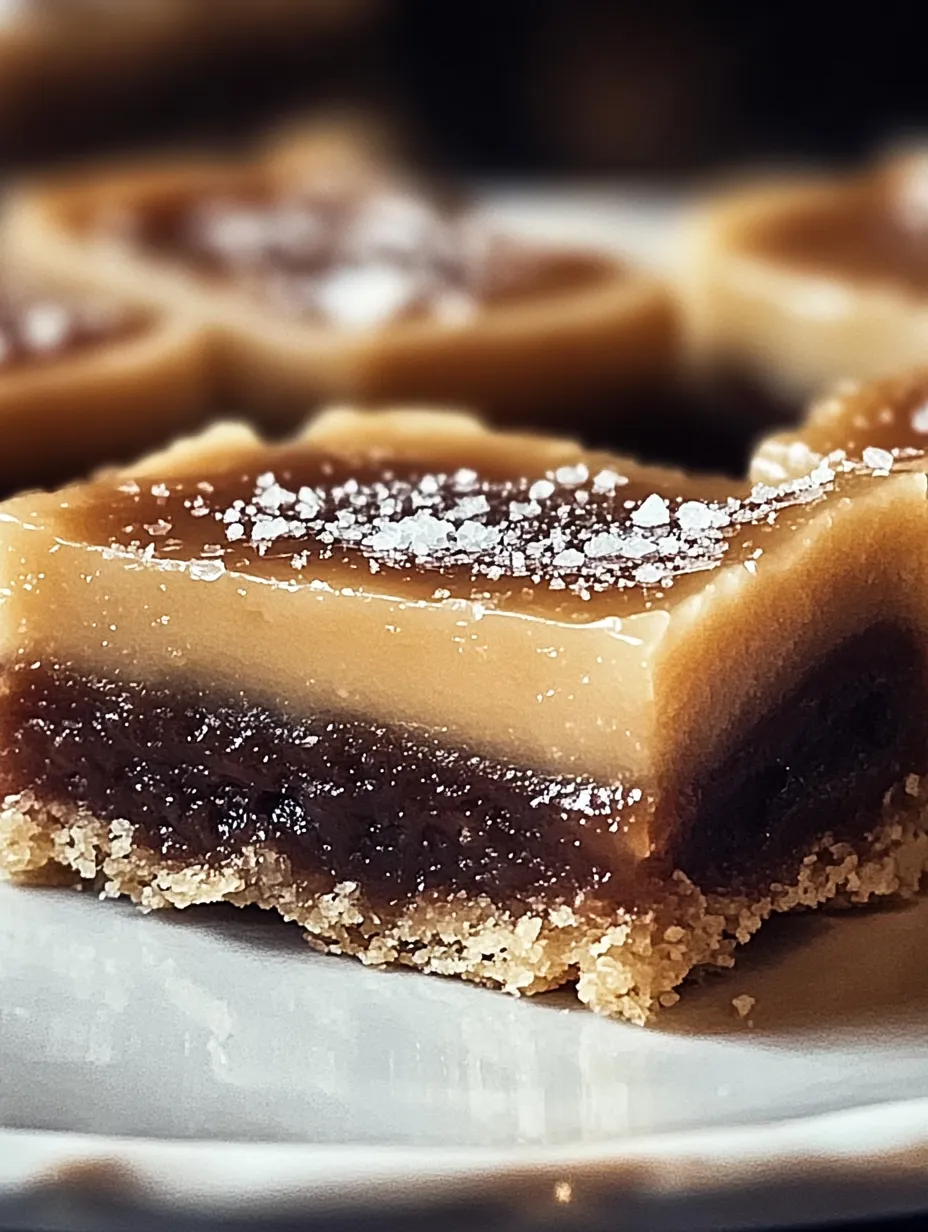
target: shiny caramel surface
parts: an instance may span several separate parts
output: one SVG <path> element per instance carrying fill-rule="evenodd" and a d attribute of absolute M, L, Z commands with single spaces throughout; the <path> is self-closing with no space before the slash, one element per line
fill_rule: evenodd
<path fill-rule="evenodd" d="M 184 565 L 194 580 L 212 581 L 225 573 L 248 576 L 289 589 L 326 585 L 365 593 L 390 592 L 421 600 L 466 599 L 496 610 L 510 610 L 576 623 L 666 608 L 706 583 L 706 575 L 729 563 L 753 570 L 781 533 L 790 533 L 835 486 L 851 491 L 858 479 L 825 468 L 785 489 L 737 487 L 725 479 L 689 476 L 530 437 L 477 432 L 461 439 L 434 437 L 392 446 L 387 432 L 379 446 L 318 439 L 311 434 L 286 445 L 252 444 L 231 458 L 211 457 L 177 475 L 169 462 L 147 466 L 145 476 L 107 475 L 88 486 L 63 493 L 53 514 L 60 538 L 128 553 L 154 565 Z M 23 516 L 42 518 L 41 506 Z"/>
<path fill-rule="evenodd" d="M 928 370 L 923 369 L 895 378 L 862 385 L 846 385 L 838 391 L 814 404 L 805 422 L 796 431 L 773 436 L 761 444 L 753 460 L 751 469 L 753 477 L 776 482 L 791 479 L 819 465 L 822 458 L 840 455 L 873 466 L 885 465 L 889 458 L 915 466 L 928 449 Z"/>

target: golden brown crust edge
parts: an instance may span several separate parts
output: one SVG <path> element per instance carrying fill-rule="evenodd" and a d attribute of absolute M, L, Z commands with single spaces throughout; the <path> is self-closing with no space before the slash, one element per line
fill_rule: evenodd
<path fill-rule="evenodd" d="M 352 882 L 324 888 L 293 877 L 288 861 L 269 849 L 249 848 L 236 858 L 214 866 L 175 863 L 134 844 L 131 825 L 118 821 L 108 824 L 72 807 L 41 806 L 28 792 L 5 799 L 0 814 L 0 875 L 25 884 L 60 881 L 62 869 L 98 884 L 104 896 L 127 896 L 145 910 L 223 901 L 272 909 L 303 927 L 310 945 L 322 951 L 355 955 L 368 965 L 397 964 L 495 986 L 515 995 L 531 995 L 573 982 L 580 1000 L 597 1012 L 640 1024 L 679 999 L 676 988 L 695 967 L 731 967 L 737 945 L 746 941 L 771 914 L 833 902 L 864 903 L 877 896 L 914 894 L 928 865 L 928 832 L 924 827 L 928 782 L 910 776 L 904 787 L 887 798 L 881 823 L 865 843 L 854 845 L 823 839 L 804 858 L 790 883 L 774 883 L 760 896 L 705 896 L 680 873 L 675 874 L 659 904 L 639 916 L 564 905 L 515 916 L 485 899 L 421 897 L 387 920 L 373 910 Z"/>

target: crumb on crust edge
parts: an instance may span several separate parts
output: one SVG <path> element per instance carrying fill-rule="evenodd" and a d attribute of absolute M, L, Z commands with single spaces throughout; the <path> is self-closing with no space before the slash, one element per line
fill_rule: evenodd
<path fill-rule="evenodd" d="M 746 942 L 771 914 L 832 903 L 850 905 L 885 895 L 914 895 L 928 866 L 928 832 L 923 827 L 928 781 L 912 792 L 911 775 L 899 800 L 887 799 L 881 824 L 859 845 L 824 837 L 805 855 L 791 884 L 775 882 L 760 895 L 705 895 L 682 872 L 675 872 L 652 909 L 632 915 L 596 904 L 562 904 L 515 915 L 484 897 L 422 895 L 386 919 L 369 905 L 354 882 L 326 886 L 293 877 L 288 859 L 270 848 L 252 847 L 218 865 L 175 862 L 133 843 L 132 826 L 124 821 L 105 822 L 76 807 L 41 804 L 29 791 L 5 798 L 0 809 L 0 876 L 23 884 L 60 883 L 63 871 L 96 883 L 104 897 L 126 896 L 145 910 L 221 902 L 267 908 L 300 925 L 314 950 L 353 955 L 373 967 L 397 964 L 493 986 L 515 995 L 530 995 L 574 983 L 579 1000 L 597 1012 L 641 1025 L 680 998 L 676 987 L 697 967 L 732 967 L 737 946 Z"/>

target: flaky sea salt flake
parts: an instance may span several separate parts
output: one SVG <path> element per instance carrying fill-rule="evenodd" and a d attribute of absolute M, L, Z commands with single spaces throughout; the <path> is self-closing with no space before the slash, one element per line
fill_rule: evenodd
<path fill-rule="evenodd" d="M 293 503 L 296 499 L 296 494 L 284 488 L 275 481 L 260 489 L 254 498 L 254 503 L 264 511 L 273 514 L 278 513 L 282 507 Z"/>
<path fill-rule="evenodd" d="M 629 483 L 628 478 L 609 468 L 604 468 L 593 478 L 593 491 L 599 494 L 607 494 L 613 492 L 618 487 Z"/>
<path fill-rule="evenodd" d="M 206 582 L 214 581 L 223 576 L 225 569 L 223 561 L 214 559 L 194 559 L 189 562 L 187 570 L 190 577 L 196 580 Z"/>
<path fill-rule="evenodd" d="M 618 550 L 620 556 L 631 559 L 640 559 L 655 554 L 658 546 L 651 540 L 639 535 L 632 535 L 621 539 Z"/>
<path fill-rule="evenodd" d="M 254 521 L 251 532 L 251 539 L 253 543 L 264 542 L 270 542 L 287 535 L 290 530 L 290 522 L 286 519 L 281 517 L 257 516 Z"/>
<path fill-rule="evenodd" d="M 577 486 L 585 482 L 589 476 L 589 472 L 587 466 L 581 462 L 575 465 L 563 465 L 555 470 L 555 479 L 557 483 L 566 486 Z"/>
<path fill-rule="evenodd" d="M 488 513 L 490 509 L 486 496 L 481 493 L 480 494 L 464 496 L 459 499 L 449 516 L 471 519 Z"/>
<path fill-rule="evenodd" d="M 584 550 L 587 556 L 594 558 L 601 558 L 614 557 L 621 554 L 622 540 L 620 536 L 606 532 L 602 532 L 591 537 L 584 546 Z"/>
<path fill-rule="evenodd" d="M 660 581 L 662 576 L 662 571 L 657 565 L 648 563 L 639 566 L 635 572 L 635 579 L 639 584 L 646 585 L 653 585 Z"/>
<path fill-rule="evenodd" d="M 511 501 L 509 504 L 509 517 L 511 521 L 519 521 L 536 517 L 541 513 L 541 507 L 536 501 L 532 500 L 527 502 Z"/>
<path fill-rule="evenodd" d="M 862 459 L 864 465 L 875 472 L 888 472 L 892 469 L 894 462 L 893 454 L 889 451 L 875 446 L 869 446 L 863 450 Z"/>
<path fill-rule="evenodd" d="M 462 523 L 457 529 L 455 535 L 457 545 L 461 550 L 471 553 L 489 550 L 497 544 L 501 533 L 498 528 L 485 525 L 481 523 L 469 520 Z"/>
<path fill-rule="evenodd" d="M 670 521 L 670 513 L 668 503 L 657 493 L 652 493 L 631 514 L 631 522 L 638 527 L 648 528 L 663 525 Z"/>
<path fill-rule="evenodd" d="M 677 520 L 684 534 L 689 535 L 698 534 L 712 527 L 715 521 L 711 507 L 700 501 L 684 501 L 677 510 Z"/>

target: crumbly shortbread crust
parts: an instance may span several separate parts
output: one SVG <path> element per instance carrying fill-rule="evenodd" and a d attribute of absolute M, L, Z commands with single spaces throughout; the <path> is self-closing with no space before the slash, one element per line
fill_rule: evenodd
<path fill-rule="evenodd" d="M 849 905 L 888 895 L 914 895 L 928 866 L 927 781 L 910 775 L 900 787 L 887 795 L 880 825 L 860 843 L 837 842 L 825 835 L 802 859 L 794 876 L 771 884 L 755 895 L 704 895 L 683 873 L 676 872 L 651 910 L 634 915 L 581 903 L 541 907 L 516 915 L 480 898 L 420 896 L 387 918 L 367 903 L 354 882 L 327 887 L 294 877 L 288 861 L 272 850 L 252 847 L 218 865 L 176 863 L 134 844 L 132 826 L 122 821 L 107 823 L 75 807 L 42 804 L 28 792 L 6 798 L 0 813 L 0 875 L 23 883 L 60 882 L 63 869 L 97 885 L 104 897 L 128 896 L 144 910 L 221 902 L 273 909 L 305 929 L 308 942 L 317 950 L 355 955 L 368 965 L 399 964 L 494 986 L 516 995 L 532 995 L 572 982 L 581 1001 L 597 1012 L 642 1024 L 680 998 L 675 989 L 695 967 L 732 967 L 736 946 L 748 940 L 771 914 L 830 903 Z"/>

